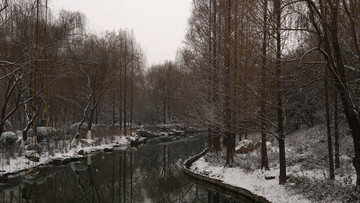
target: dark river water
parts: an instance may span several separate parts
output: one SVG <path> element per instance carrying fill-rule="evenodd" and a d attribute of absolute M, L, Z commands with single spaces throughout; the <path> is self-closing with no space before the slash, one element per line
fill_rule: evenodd
<path fill-rule="evenodd" d="M 196 139 L 190 139 L 164 143 L 150 143 L 143 146 L 138 150 L 133 150 L 115 151 L 111 153 L 99 153 L 93 154 L 89 157 L 80 161 L 63 166 L 47 166 L 37 169 L 37 174 L 32 177 L 25 173 L 16 177 L 10 178 L 7 184 L 2 184 L 1 189 L 2 200 L 5 202 L 56 202 L 63 203 L 102 202 L 106 203 L 119 202 L 153 202 L 157 203 L 186 202 L 238 202 L 231 197 L 223 195 L 195 184 L 186 178 L 182 173 L 180 169 L 181 165 L 185 159 L 192 155 L 199 153 L 206 147 L 206 141 L 203 137 Z"/>

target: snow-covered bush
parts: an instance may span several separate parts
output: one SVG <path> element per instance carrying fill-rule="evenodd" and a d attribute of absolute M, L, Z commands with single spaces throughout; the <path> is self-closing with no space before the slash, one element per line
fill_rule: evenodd
<path fill-rule="evenodd" d="M 37 141 L 40 142 L 44 141 L 46 139 L 52 139 L 56 138 L 59 134 L 59 131 L 56 129 L 52 127 L 37 127 Z M 33 131 L 31 128 L 28 132 L 28 137 L 33 137 L 34 135 Z"/>
<path fill-rule="evenodd" d="M 27 151 L 28 150 L 32 150 L 35 151 L 39 154 L 41 154 L 41 153 L 43 150 L 43 146 L 39 144 L 31 143 L 25 147 Z"/>
<path fill-rule="evenodd" d="M 12 132 L 4 132 L 1 134 L 0 141 L 1 145 L 7 147 L 13 146 L 16 142 L 18 139 L 18 135 L 17 137 L 16 133 Z"/>

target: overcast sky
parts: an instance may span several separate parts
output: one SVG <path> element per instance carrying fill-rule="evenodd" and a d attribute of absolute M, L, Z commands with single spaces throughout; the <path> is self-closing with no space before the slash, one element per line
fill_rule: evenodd
<path fill-rule="evenodd" d="M 133 30 L 137 40 L 141 45 L 146 53 L 148 65 L 159 63 L 165 60 L 171 60 L 175 59 L 177 49 L 181 44 L 184 39 L 187 25 L 187 21 L 190 16 L 192 0 L 99 0 L 49 0 L 49 7 L 56 13 L 61 9 L 65 9 L 73 11 L 79 11 L 86 15 L 87 19 L 87 27 L 93 32 L 116 31 L 120 29 L 126 29 Z"/>

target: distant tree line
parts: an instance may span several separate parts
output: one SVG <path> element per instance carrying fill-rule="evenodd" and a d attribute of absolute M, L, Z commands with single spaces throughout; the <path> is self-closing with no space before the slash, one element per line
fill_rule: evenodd
<path fill-rule="evenodd" d="M 99 123 L 107 124 L 120 130 L 125 134 L 129 134 L 137 124 L 152 124 L 182 122 L 184 106 L 182 100 L 188 92 L 187 75 L 176 63 L 168 61 L 146 68 L 146 57 L 139 43 L 137 43 L 133 32 L 126 29 L 111 32 L 92 34 L 86 31 L 86 16 L 78 12 L 60 11 L 58 15 L 54 16 L 46 0 L 8 1 L 5 8 L 1 10 L 0 33 L 0 105 L 1 109 L 0 122 L 0 134 L 5 131 L 5 123 L 11 121 L 15 129 L 23 131 L 25 141 L 29 130 L 38 126 L 52 126 L 64 129 L 75 123 L 79 123 L 91 130 L 92 126 Z M 0 6 L 2 9 L 5 3 L 1 2 Z"/>
<path fill-rule="evenodd" d="M 1 70 L 0 77 L 0 105 L 1 109 L 0 122 L 0 132 L 4 132 L 4 125 L 7 120 L 11 121 L 16 129 L 27 131 L 34 126 L 42 125 L 64 127 L 77 122 L 87 123 L 90 129 L 93 124 L 100 122 L 115 125 L 126 132 L 131 127 L 134 120 L 140 120 L 134 115 L 141 115 L 134 110 L 143 88 L 143 74 L 145 63 L 145 57 L 140 46 L 136 41 L 133 33 L 127 30 L 120 30 L 116 32 L 108 32 L 99 36 L 87 33 L 85 29 L 85 16 L 78 12 L 61 11 L 58 16 L 53 16 L 47 5 L 47 1 L 13 1 L 8 4 L 7 8 L 1 11 L 0 32 L 0 66 Z"/>

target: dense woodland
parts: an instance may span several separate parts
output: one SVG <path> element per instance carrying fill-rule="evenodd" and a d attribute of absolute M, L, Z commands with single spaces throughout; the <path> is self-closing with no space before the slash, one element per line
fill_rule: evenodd
<path fill-rule="evenodd" d="M 191 92 L 193 105 L 189 105 L 190 118 L 194 118 L 207 126 L 209 134 L 209 146 L 215 151 L 220 151 L 222 139 L 226 150 L 226 165 L 232 165 L 236 138 L 246 137 L 249 132 L 262 131 L 262 168 L 268 169 L 266 142 L 266 136 L 275 136 L 279 142 L 280 184 L 286 183 L 286 174 L 285 143 L 287 134 L 301 127 L 310 127 L 319 123 L 325 123 L 327 127 L 330 178 L 334 180 L 334 167 L 339 167 L 339 122 L 344 121 L 348 123 L 353 140 L 355 153 L 353 161 L 357 176 L 357 185 L 360 185 L 360 140 L 359 93 L 359 25 L 359 1 L 284 1 L 233 1 L 201 0 L 193 2 L 193 10 L 186 41 L 186 45 L 180 54 L 178 63 L 191 73 L 194 83 Z"/>
<path fill-rule="evenodd" d="M 339 124 L 346 121 L 353 139 L 354 155 L 353 161 L 357 176 L 357 186 L 360 186 L 360 83 L 360 14 L 360 0 L 261 0 L 257 1 L 209 0 L 194 0 L 184 46 L 179 50 L 175 61 L 167 61 L 147 68 L 146 58 L 132 31 L 126 29 L 94 35 L 86 32 L 86 17 L 77 12 L 62 11 L 58 16 L 54 16 L 46 1 L 33 1 L 11 1 L 0 4 L 0 105 L 1 109 L 0 132 L 5 132 L 6 121 L 11 121 L 15 129 L 24 130 L 24 140 L 28 130 L 40 125 L 64 128 L 78 122 L 87 123 L 90 131 L 93 124 L 102 123 L 118 128 L 126 135 L 138 124 L 181 123 L 206 127 L 209 135 L 209 147 L 214 152 L 226 149 L 226 165 L 232 165 L 236 140 L 246 138 L 250 132 L 262 132 L 262 168 L 268 169 L 266 142 L 267 136 L 275 137 L 279 142 L 280 184 L 286 183 L 285 143 L 287 134 L 299 128 L 309 128 L 320 123 L 325 123 L 327 127 L 330 178 L 334 178 L 334 168 L 339 166 Z"/>

